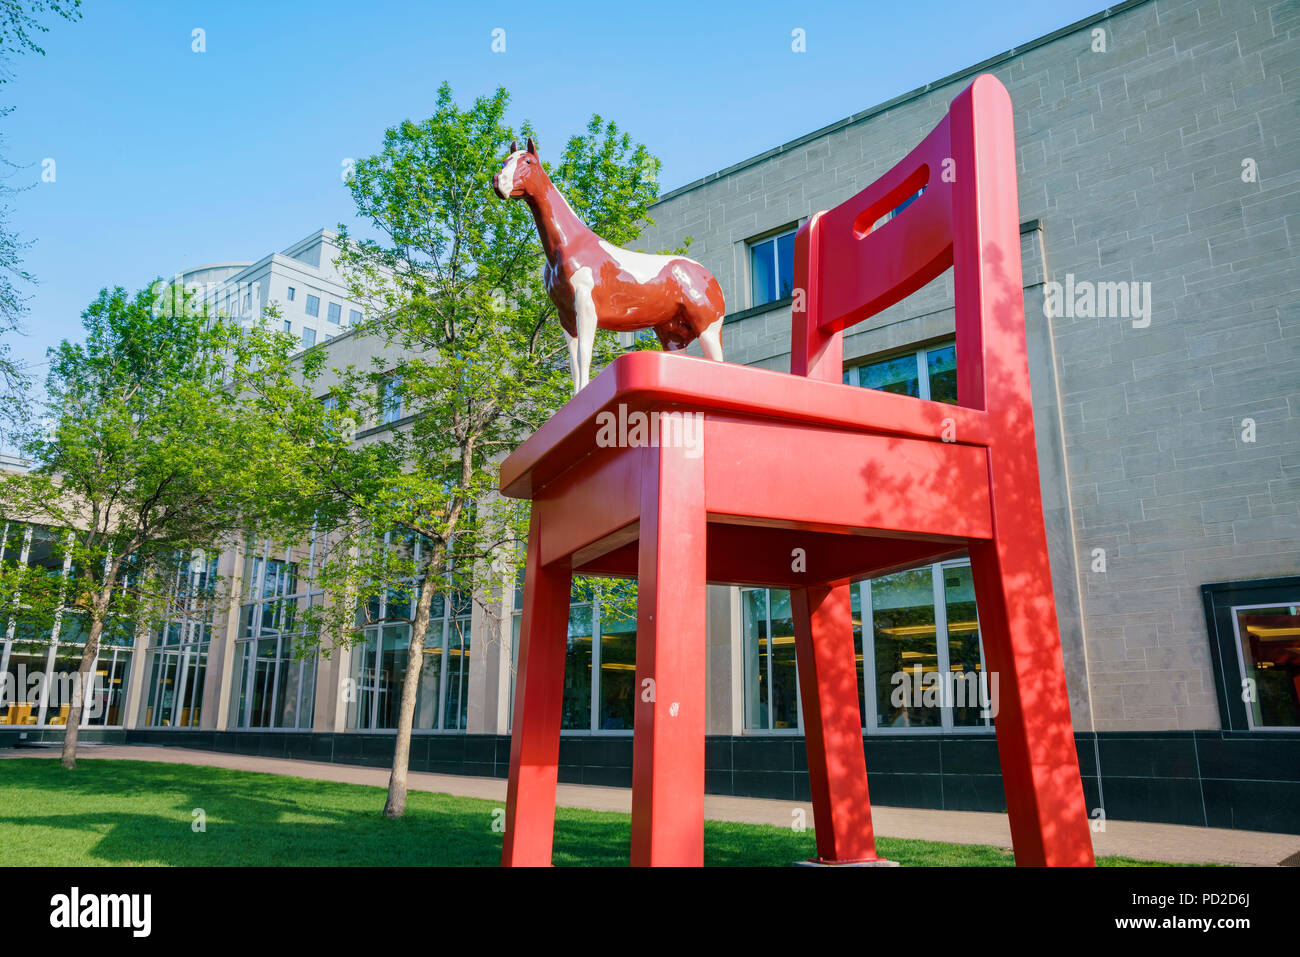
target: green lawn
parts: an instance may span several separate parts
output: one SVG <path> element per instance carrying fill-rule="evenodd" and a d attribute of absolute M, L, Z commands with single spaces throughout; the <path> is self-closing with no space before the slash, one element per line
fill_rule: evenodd
<path fill-rule="evenodd" d="M 497 865 L 502 835 L 492 829 L 497 802 L 412 791 L 404 819 L 390 823 L 379 816 L 385 792 L 377 788 L 198 766 L 119 760 L 84 759 L 76 771 L 64 772 L 55 759 L 0 759 L 0 865 L 328 865 Z M 769 826 L 708 822 L 706 826 L 706 864 L 781 867 L 814 854 L 814 833 Z M 554 857 L 556 865 L 624 865 L 628 862 L 629 817 L 616 813 L 558 809 Z M 880 838 L 879 853 L 904 865 L 1011 866 L 1010 852 L 994 848 Z M 194 832 L 195 810 L 206 814 L 206 832 Z M 1138 861 L 1111 857 L 1098 862 L 1107 865 L 1141 865 Z"/>

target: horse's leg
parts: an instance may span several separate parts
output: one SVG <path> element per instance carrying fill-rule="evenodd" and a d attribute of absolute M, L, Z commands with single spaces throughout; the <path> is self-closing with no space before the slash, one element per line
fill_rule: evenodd
<path fill-rule="evenodd" d="M 571 336 L 567 331 L 563 330 L 569 354 L 569 362 L 574 391 L 575 396 L 579 389 L 578 340 L 577 336 Z"/>
<path fill-rule="evenodd" d="M 578 361 L 577 392 L 586 387 L 589 380 L 592 356 L 597 326 L 597 314 L 593 296 L 594 278 L 592 271 L 589 267 L 582 267 L 574 272 L 570 279 L 574 292 L 574 307 L 577 331 L 578 351 Z"/>
<path fill-rule="evenodd" d="M 723 354 L 721 340 L 722 320 L 720 316 L 710 325 L 706 327 L 699 333 L 698 338 L 706 357 L 714 361 L 723 362 Z"/>

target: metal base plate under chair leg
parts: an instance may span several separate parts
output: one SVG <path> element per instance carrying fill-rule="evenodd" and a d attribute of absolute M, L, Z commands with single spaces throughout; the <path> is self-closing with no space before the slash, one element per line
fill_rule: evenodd
<path fill-rule="evenodd" d="M 843 861 L 825 860 L 816 858 L 794 862 L 791 866 L 800 867 L 897 867 L 901 865 L 897 862 L 879 858 L 850 861 Z"/>

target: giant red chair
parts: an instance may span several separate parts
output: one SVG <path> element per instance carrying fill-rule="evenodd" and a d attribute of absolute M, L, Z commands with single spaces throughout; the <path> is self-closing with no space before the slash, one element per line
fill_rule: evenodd
<path fill-rule="evenodd" d="M 995 728 L 1016 860 L 1019 865 L 1088 865 L 1093 857 L 1069 711 L 1042 514 L 1026 354 L 1012 111 L 1009 95 L 987 74 L 955 98 L 946 117 L 913 152 L 876 182 L 835 209 L 815 214 L 797 233 L 791 374 L 654 351 L 623 354 L 512 454 L 500 469 L 503 494 L 532 500 L 513 724 L 503 864 L 547 865 L 551 860 L 570 587 L 574 573 L 638 578 L 631 855 L 633 865 L 698 865 L 703 862 L 706 582 L 790 588 L 818 858 L 827 863 L 875 862 L 850 606 L 850 581 L 969 553 L 987 668 L 1000 676 Z M 956 406 L 842 384 L 842 332 L 923 286 L 951 266 L 954 272 L 958 401 Z M 620 447 L 600 438 L 613 413 L 634 424 L 639 411 L 653 422 L 647 444 L 632 430 Z M 873 224 L 922 189 L 920 196 L 881 229 Z M 684 422 L 701 425 L 700 443 L 681 431 Z"/>

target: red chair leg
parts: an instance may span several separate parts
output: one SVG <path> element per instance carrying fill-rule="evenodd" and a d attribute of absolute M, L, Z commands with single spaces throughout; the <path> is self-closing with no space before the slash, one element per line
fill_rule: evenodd
<path fill-rule="evenodd" d="M 815 586 L 790 590 L 796 640 L 803 719 L 819 861 L 826 863 L 877 861 L 872 824 L 859 704 L 860 699 L 851 620 L 851 586 L 846 583 L 835 586 Z"/>
<path fill-rule="evenodd" d="M 1091 834 L 1083 795 L 1064 672 L 1045 539 L 1021 527 L 1014 541 L 1003 538 L 971 544 L 970 553 L 986 666 L 997 679 L 995 727 L 1016 864 L 1020 866 L 1091 866 L 1094 862 Z"/>
<path fill-rule="evenodd" d="M 631 862 L 633 866 L 701 866 L 703 862 L 703 814 L 705 738 L 706 521 L 703 455 L 688 456 L 686 448 L 666 446 L 668 423 L 663 422 L 660 447 L 644 449 L 638 568 L 639 579 L 636 646 L 636 704 L 634 732 Z"/>
<path fill-rule="evenodd" d="M 552 853 L 567 631 L 572 573 L 566 565 L 541 566 L 539 561 L 541 534 L 538 510 L 534 507 L 530 523 L 513 720 L 505 829 L 502 854 L 502 866 L 550 866 Z"/>

